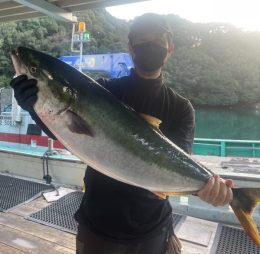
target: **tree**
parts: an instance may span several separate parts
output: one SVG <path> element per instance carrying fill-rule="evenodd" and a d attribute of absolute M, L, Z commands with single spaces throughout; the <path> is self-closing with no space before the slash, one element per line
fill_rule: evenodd
<path fill-rule="evenodd" d="M 244 32 L 231 25 L 222 23 L 196 24 L 174 15 L 166 15 L 173 31 L 175 48 L 174 56 L 170 58 L 164 69 L 163 75 L 166 84 L 172 87 L 179 93 L 188 98 L 196 105 L 223 106 L 237 105 L 241 106 L 250 105 L 260 101 L 260 32 Z M 47 17 L 16 22 L 0 23 L 0 31 L 1 35 L 0 42 L 0 86 L 7 86 L 14 73 L 10 58 L 10 50 L 19 46 L 25 46 L 46 52 L 56 57 L 73 54 L 70 50 L 71 30 L 73 25 L 61 22 Z M 95 9 L 80 13 L 79 20 L 86 21 L 91 40 L 85 44 L 83 54 L 89 54 L 127 52 L 127 34 L 131 22 L 115 19 L 103 9 Z"/>

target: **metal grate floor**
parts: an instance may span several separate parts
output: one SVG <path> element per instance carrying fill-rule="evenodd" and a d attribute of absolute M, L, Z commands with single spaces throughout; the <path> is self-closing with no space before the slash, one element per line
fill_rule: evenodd
<path fill-rule="evenodd" d="M 212 248 L 211 254 L 260 254 L 260 247 L 254 244 L 251 240 L 246 234 L 243 229 L 236 228 L 228 226 L 223 225 L 219 224 L 216 235 L 215 241 Z"/>
<path fill-rule="evenodd" d="M 79 207 L 84 193 L 82 192 L 77 191 L 70 193 L 61 198 L 57 201 L 46 207 L 41 210 L 26 217 L 26 219 L 56 228 L 65 231 L 75 234 L 77 233 L 77 224 L 74 218 L 74 214 Z"/>
<path fill-rule="evenodd" d="M 0 175 L 0 211 L 5 212 L 32 200 L 38 197 L 45 191 L 53 190 L 53 187 L 49 185 L 45 184 L 38 183 L 26 180 L 8 176 L 4 175 Z"/>
<path fill-rule="evenodd" d="M 32 221 L 59 229 L 65 231 L 75 234 L 77 233 L 77 223 L 74 218 L 75 213 L 79 207 L 84 193 L 82 192 L 77 191 L 70 193 L 65 196 L 61 198 L 57 201 L 37 212 L 30 215 L 26 217 L 26 219 Z M 178 214 L 173 214 L 173 227 L 174 229 L 184 216 Z"/>

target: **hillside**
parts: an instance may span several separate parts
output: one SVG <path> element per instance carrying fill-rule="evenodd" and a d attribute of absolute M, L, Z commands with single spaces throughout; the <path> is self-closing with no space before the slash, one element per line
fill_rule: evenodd
<path fill-rule="evenodd" d="M 226 24 L 196 24 L 183 19 L 175 15 L 168 15 L 167 17 L 172 27 L 174 34 L 175 52 L 164 69 L 164 81 L 182 95 L 188 97 L 195 105 L 222 106 L 237 105 L 241 106 L 250 105 L 260 101 L 260 32 L 244 32 L 233 26 Z M 13 70 L 9 56 L 10 50 L 18 46 L 28 46 L 49 53 L 56 57 L 70 53 L 71 24 L 62 23 L 50 18 L 38 18 L 16 22 L 0 23 L 0 30 L 1 35 L 0 44 L 0 86 L 6 86 L 13 75 Z M 90 54 L 127 51 L 127 34 L 130 23 L 113 17 L 101 8 L 97 10 L 90 10 L 81 15 L 81 19 L 87 21 L 87 28 L 91 35 L 91 40 L 84 49 L 84 54 Z"/>

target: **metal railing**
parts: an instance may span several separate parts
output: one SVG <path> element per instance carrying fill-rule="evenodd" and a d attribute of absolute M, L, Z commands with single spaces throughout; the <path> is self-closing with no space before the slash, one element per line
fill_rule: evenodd
<path fill-rule="evenodd" d="M 212 155 L 224 157 L 227 156 L 237 156 L 256 157 L 260 157 L 260 141 L 252 140 L 240 140 L 218 139 L 213 139 L 195 138 L 193 146 L 193 152 L 194 154 L 203 155 Z"/>

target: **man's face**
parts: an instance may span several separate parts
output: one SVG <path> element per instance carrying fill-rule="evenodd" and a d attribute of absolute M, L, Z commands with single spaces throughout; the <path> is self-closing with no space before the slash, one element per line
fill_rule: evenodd
<path fill-rule="evenodd" d="M 172 54 L 173 50 L 173 45 L 170 41 L 167 33 L 160 33 L 152 31 L 146 31 L 132 39 L 129 45 L 129 49 L 133 59 L 136 67 L 144 71 L 149 72 L 160 70 L 163 64 L 167 61 L 168 57 Z"/>

